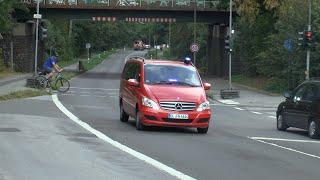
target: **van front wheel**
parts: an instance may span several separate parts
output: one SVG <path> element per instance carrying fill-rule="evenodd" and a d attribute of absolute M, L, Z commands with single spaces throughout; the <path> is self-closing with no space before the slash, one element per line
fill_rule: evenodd
<path fill-rule="evenodd" d="M 205 127 L 207 128 L 197 128 L 198 133 L 201 134 L 206 134 L 208 132 L 208 128 L 210 127 Z"/>
<path fill-rule="evenodd" d="M 145 129 L 145 126 L 141 123 L 140 114 L 138 111 L 136 114 L 136 129 L 141 131 Z"/>

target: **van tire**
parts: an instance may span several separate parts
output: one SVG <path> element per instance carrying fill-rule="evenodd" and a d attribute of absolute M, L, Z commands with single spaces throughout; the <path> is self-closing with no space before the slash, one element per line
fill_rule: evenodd
<path fill-rule="evenodd" d="M 320 127 L 319 122 L 315 120 L 311 120 L 309 123 L 308 132 L 309 137 L 313 139 L 319 138 L 320 134 Z"/>
<path fill-rule="evenodd" d="M 129 116 L 123 109 L 123 107 L 124 106 L 120 105 L 120 121 L 123 122 L 128 122 Z"/>
<path fill-rule="evenodd" d="M 200 134 L 206 134 L 208 131 L 209 127 L 205 127 L 207 128 L 197 128 L 197 132 Z"/>
<path fill-rule="evenodd" d="M 145 126 L 141 123 L 140 114 L 138 111 L 136 114 L 136 129 L 140 131 L 144 130 L 145 128 Z"/>

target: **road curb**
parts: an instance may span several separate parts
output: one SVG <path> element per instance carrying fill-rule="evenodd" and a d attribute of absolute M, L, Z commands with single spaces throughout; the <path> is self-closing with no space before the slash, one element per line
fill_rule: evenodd
<path fill-rule="evenodd" d="M 29 76 L 23 76 L 15 78 L 10 79 L 8 80 L 2 81 L 0 82 L 0 86 L 2 86 L 15 82 L 22 80 L 27 79 L 33 76 L 31 75 L 27 75 Z"/>

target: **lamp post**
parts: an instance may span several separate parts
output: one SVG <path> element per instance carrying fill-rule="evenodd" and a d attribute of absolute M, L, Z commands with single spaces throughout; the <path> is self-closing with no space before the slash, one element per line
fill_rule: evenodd
<path fill-rule="evenodd" d="M 307 50 L 306 68 L 306 80 L 309 80 L 310 76 L 309 78 L 310 62 L 310 46 Z M 311 32 L 311 18 L 312 8 L 312 4 L 311 0 L 309 0 L 308 3 L 309 8 L 307 9 L 309 9 L 308 12 L 308 32 Z"/>
<path fill-rule="evenodd" d="M 197 8 L 196 10 L 197 6 L 197 0 L 195 0 L 194 3 L 194 20 L 193 24 L 194 26 L 193 30 L 194 28 L 193 36 L 194 34 L 194 38 L 193 42 L 194 41 L 193 43 L 196 43 L 196 30 L 197 16 Z M 194 52 L 193 55 L 194 62 L 194 66 L 196 66 L 196 52 Z"/>
<path fill-rule="evenodd" d="M 232 0 L 230 0 L 230 9 L 229 24 L 229 34 L 230 46 L 232 42 L 231 43 L 233 34 L 232 27 Z M 232 66 L 231 67 L 232 59 L 232 47 L 230 47 L 229 56 L 229 89 L 232 89 L 231 74 L 232 68 L 231 70 Z"/>
<path fill-rule="evenodd" d="M 41 16 L 39 14 L 39 6 L 40 0 L 37 0 L 37 15 L 36 15 L 33 17 L 37 19 L 36 22 L 36 35 L 35 50 L 34 68 L 34 75 L 38 74 L 37 73 L 37 69 L 38 57 L 38 48 L 39 32 L 39 19 L 41 19 Z"/>

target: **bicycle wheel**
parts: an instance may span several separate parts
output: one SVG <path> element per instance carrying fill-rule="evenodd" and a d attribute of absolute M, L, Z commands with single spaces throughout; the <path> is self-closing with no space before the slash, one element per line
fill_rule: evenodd
<path fill-rule="evenodd" d="M 47 77 L 40 75 L 42 76 L 37 76 L 35 79 L 35 88 L 40 89 L 45 89 L 47 86 L 48 82 L 46 78 Z"/>
<path fill-rule="evenodd" d="M 56 89 L 60 92 L 67 92 L 69 90 L 70 86 L 70 84 L 68 80 L 64 78 L 58 78 L 55 83 L 55 85 Z"/>

